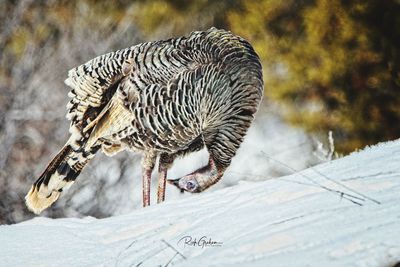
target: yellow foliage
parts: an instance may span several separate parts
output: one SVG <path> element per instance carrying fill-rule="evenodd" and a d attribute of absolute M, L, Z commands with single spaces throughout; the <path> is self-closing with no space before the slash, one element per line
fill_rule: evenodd
<path fill-rule="evenodd" d="M 376 0 L 364 1 L 319 0 L 313 1 L 288 1 L 260 0 L 260 1 L 243 1 L 243 9 L 230 11 L 228 20 L 233 31 L 249 39 L 262 59 L 264 69 L 266 96 L 284 103 L 286 118 L 291 122 L 313 132 L 326 132 L 332 129 L 339 138 L 338 146 L 340 151 L 349 152 L 363 145 L 374 143 L 378 141 L 400 137 L 400 126 L 395 122 L 400 120 L 399 110 L 391 107 L 400 106 L 399 83 L 399 64 L 395 63 L 400 54 L 399 29 L 393 29 L 390 35 L 397 36 L 389 39 L 381 23 L 400 25 L 400 5 L 394 1 L 380 2 Z M 385 127 L 391 130 L 385 132 Z"/>

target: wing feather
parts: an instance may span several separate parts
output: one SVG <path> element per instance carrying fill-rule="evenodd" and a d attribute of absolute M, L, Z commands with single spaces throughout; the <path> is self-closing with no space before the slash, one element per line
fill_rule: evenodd
<path fill-rule="evenodd" d="M 71 122 L 70 132 L 76 133 L 77 130 L 82 133 L 89 124 L 94 121 L 111 99 L 124 75 L 128 75 L 127 70 L 132 70 L 133 47 L 116 51 L 95 58 L 82 65 L 68 71 L 68 77 L 64 83 L 72 89 L 68 95 L 71 99 L 67 105 L 67 117 Z"/>

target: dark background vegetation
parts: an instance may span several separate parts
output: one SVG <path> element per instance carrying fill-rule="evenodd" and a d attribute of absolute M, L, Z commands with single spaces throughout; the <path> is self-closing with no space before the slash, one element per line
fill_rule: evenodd
<path fill-rule="evenodd" d="M 199 1 L 169 0 L 143 1 L 98 1 L 92 0 L 70 1 L 2 0 L 0 7 L 0 223 L 11 223 L 32 217 L 22 206 L 24 193 L 35 178 L 49 159 L 61 146 L 68 136 L 68 124 L 64 117 L 68 89 L 62 84 L 68 70 L 100 54 L 127 47 L 137 43 L 187 34 L 194 30 L 205 30 L 212 26 L 227 29 L 248 39 L 254 46 L 262 60 L 264 69 L 266 104 L 274 106 L 274 111 L 291 124 L 300 127 L 314 136 L 321 136 L 332 130 L 338 152 L 345 154 L 378 142 L 400 138 L 400 1 L 392 0 L 330 0 L 269 0 L 247 1 L 243 0 Z M 93 165 L 86 176 L 96 176 L 99 181 L 95 195 L 88 197 L 85 207 L 75 208 L 66 198 L 59 203 L 72 208 L 67 215 L 83 214 L 101 217 L 110 215 L 116 210 L 111 201 L 101 201 L 97 196 L 126 185 L 127 181 L 134 171 L 131 167 L 132 156 L 121 155 L 112 159 L 119 177 L 110 182 L 106 171 L 101 172 L 101 166 Z M 65 216 L 64 212 L 53 208 L 49 213 L 54 217 Z M 71 190 L 70 195 L 79 193 L 77 188 Z M 103 210 L 98 209 L 99 204 L 103 206 Z"/>

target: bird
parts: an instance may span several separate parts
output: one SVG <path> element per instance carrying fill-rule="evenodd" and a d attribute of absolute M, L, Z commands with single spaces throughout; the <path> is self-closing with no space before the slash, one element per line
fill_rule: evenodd
<path fill-rule="evenodd" d="M 250 43 L 243 38 L 229 31 L 213 28 L 203 31 L 194 31 L 185 36 L 164 40 L 141 43 L 127 48 L 99 56 L 69 71 L 65 84 L 70 87 L 66 118 L 70 121 L 69 132 L 70 136 L 66 143 L 33 184 L 25 198 L 26 206 L 37 215 L 53 204 L 67 188 L 71 186 L 83 169 L 99 150 L 110 157 L 124 150 L 143 153 L 142 164 L 143 207 L 150 206 L 150 189 L 151 175 L 158 159 L 158 171 L 157 204 L 165 201 L 165 190 L 167 182 L 183 192 L 200 193 L 219 181 L 230 164 L 245 136 L 254 118 L 262 99 L 264 90 L 262 67 L 259 57 Z M 177 179 L 167 179 L 167 173 L 175 159 L 205 148 L 209 155 L 208 164 L 191 173 Z"/>

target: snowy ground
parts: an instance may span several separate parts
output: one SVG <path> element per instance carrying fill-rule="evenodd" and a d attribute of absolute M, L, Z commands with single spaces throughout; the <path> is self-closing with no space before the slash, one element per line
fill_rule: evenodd
<path fill-rule="evenodd" d="M 147 208 L 137 210 L 127 215 L 98 220 L 93 218 L 77 219 L 56 219 L 38 218 L 11 226 L 0 226 L 0 266 L 203 266 L 377 266 L 390 267 L 400 260 L 400 140 L 376 146 L 340 159 L 320 165 L 292 175 L 261 182 L 244 182 L 232 187 L 173 200 Z M 201 241 L 204 235 L 206 241 L 221 242 L 212 246 Z M 196 239 L 197 243 L 184 242 L 186 237 Z M 263 164 L 269 164 L 267 158 Z"/>

